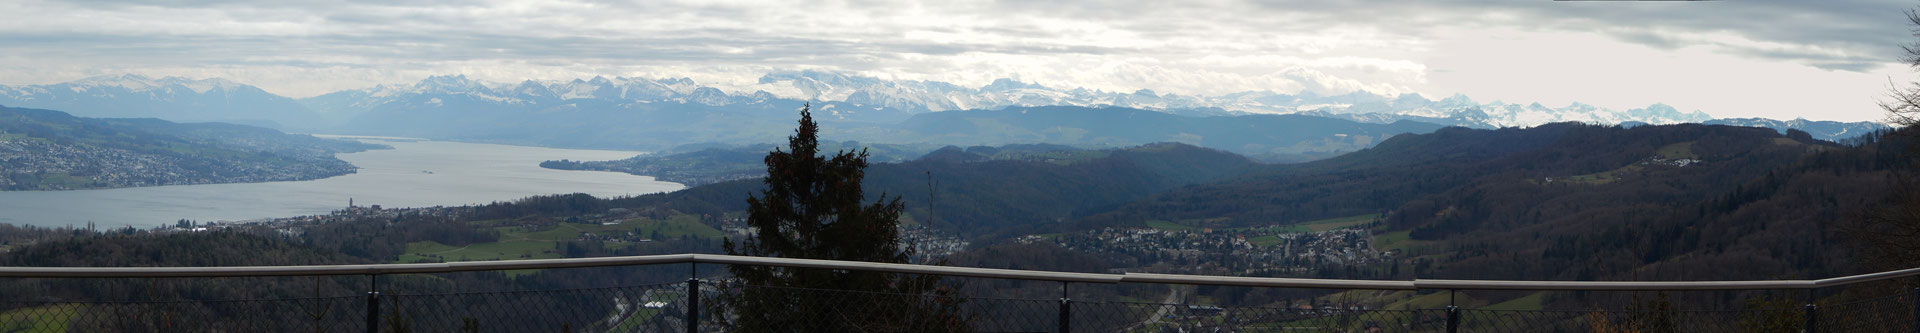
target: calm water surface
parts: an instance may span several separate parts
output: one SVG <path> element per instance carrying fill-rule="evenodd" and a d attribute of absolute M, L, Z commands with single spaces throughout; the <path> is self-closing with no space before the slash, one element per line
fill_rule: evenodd
<path fill-rule="evenodd" d="M 345 207 L 350 197 L 356 205 L 381 205 L 385 207 L 416 207 L 461 205 L 505 201 L 542 194 L 585 193 L 600 197 L 644 194 L 682 189 L 682 184 L 657 181 L 650 177 L 611 172 L 565 171 L 539 168 L 537 163 L 547 160 L 611 160 L 632 157 L 640 152 L 566 149 L 433 141 L 409 141 L 359 137 L 362 141 L 391 145 L 394 149 L 337 155 L 361 169 L 355 174 L 310 181 L 172 186 L 73 191 L 0 192 L 0 223 L 47 226 L 84 226 L 89 220 L 102 229 L 123 226 L 146 227 L 172 223 L 182 218 L 203 221 L 230 221 L 321 214 Z"/>

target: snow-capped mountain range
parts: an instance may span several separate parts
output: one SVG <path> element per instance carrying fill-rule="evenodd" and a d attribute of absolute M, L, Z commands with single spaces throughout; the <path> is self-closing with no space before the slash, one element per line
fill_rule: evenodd
<path fill-rule="evenodd" d="M 1578 103 L 1556 108 L 1534 103 L 1478 102 L 1460 94 L 1436 100 L 1416 94 L 1385 96 L 1362 92 L 1330 96 L 1253 91 L 1213 96 L 1166 94 L 1145 90 L 1127 92 L 1051 87 L 1002 78 L 977 88 L 936 81 L 890 80 L 827 71 L 781 71 L 766 74 L 751 84 L 702 84 L 687 78 L 595 78 L 558 81 L 484 82 L 459 75 L 431 77 L 410 85 L 385 85 L 337 92 L 297 100 L 268 93 L 258 88 L 222 79 L 149 78 L 137 75 L 106 76 L 50 85 L 0 86 L 0 105 L 63 110 L 92 117 L 152 117 L 178 121 L 228 121 L 314 131 L 432 135 L 440 132 L 390 133 L 399 125 L 416 127 L 464 123 L 468 126 L 517 126 L 543 116 L 590 119 L 597 115 L 610 117 L 644 111 L 660 120 L 699 116 L 688 110 L 721 111 L 791 109 L 787 104 L 812 102 L 822 117 L 832 120 L 871 123 L 896 123 L 916 114 L 941 111 L 1040 106 L 1129 107 L 1192 116 L 1252 114 L 1298 114 L 1380 124 L 1403 120 L 1479 128 L 1522 127 L 1557 122 L 1670 124 L 1707 122 L 1714 119 L 1701 111 L 1684 112 L 1660 103 L 1621 111 Z M 1881 125 L 1874 123 L 1846 123 L 1850 130 L 1816 132 L 1853 136 Z M 1724 123 L 1775 127 L 1794 126 L 1794 122 L 1729 121 Z"/>
<path fill-rule="evenodd" d="M 1831 141 L 1841 141 L 1845 139 L 1858 137 L 1876 131 L 1890 128 L 1884 124 L 1867 122 L 1811 121 L 1803 118 L 1785 121 L 1760 118 L 1725 118 L 1706 121 L 1702 124 L 1771 128 L 1785 132 L 1785 129 L 1793 129 L 1808 132 L 1811 137 Z"/>
<path fill-rule="evenodd" d="M 1361 92 L 1325 97 L 1309 93 L 1293 95 L 1266 91 L 1252 91 L 1216 96 L 1161 94 L 1148 90 L 1117 92 L 1080 88 L 1062 89 L 1004 79 L 976 88 L 935 81 L 900 81 L 819 71 L 794 71 L 765 74 L 754 85 L 700 85 L 689 79 L 596 78 L 565 81 L 526 81 L 515 84 L 480 82 L 461 76 L 434 76 L 411 86 L 382 86 L 333 93 L 305 100 L 310 106 L 352 113 L 431 94 L 463 94 L 508 105 L 543 106 L 573 100 L 596 100 L 620 103 L 682 102 L 714 106 L 758 103 L 778 99 L 842 103 L 860 107 L 896 110 L 905 114 L 968 109 L 998 109 L 1014 106 L 1106 106 L 1152 110 L 1191 115 L 1270 114 L 1310 114 L 1381 124 L 1404 119 L 1481 128 L 1528 126 L 1568 121 L 1605 124 L 1636 122 L 1655 124 L 1702 122 L 1713 118 L 1701 111 L 1683 112 L 1662 104 L 1627 110 L 1614 110 L 1576 103 L 1563 107 L 1550 107 L 1539 104 L 1478 103 L 1461 94 L 1435 101 L 1416 94 L 1384 96 Z"/>

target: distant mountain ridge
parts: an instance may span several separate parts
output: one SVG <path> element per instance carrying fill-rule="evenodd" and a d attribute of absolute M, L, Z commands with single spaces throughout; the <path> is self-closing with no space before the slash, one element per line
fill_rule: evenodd
<path fill-rule="evenodd" d="M 831 115 L 842 119 L 887 122 L 912 114 L 942 111 L 1049 106 L 1112 107 L 1140 109 L 1195 116 L 1247 114 L 1305 114 L 1376 123 L 1410 120 L 1476 128 L 1523 127 L 1569 121 L 1612 125 L 1632 121 L 1653 124 L 1696 123 L 1714 119 L 1701 111 L 1683 112 L 1663 104 L 1621 111 L 1577 103 L 1557 108 L 1539 104 L 1479 103 L 1461 94 L 1434 101 L 1418 94 L 1383 96 L 1361 91 L 1342 95 L 1322 96 L 1309 92 L 1292 95 L 1267 91 L 1251 91 L 1215 96 L 1180 95 L 1143 89 L 1128 93 L 1081 88 L 1063 89 L 1003 78 L 977 88 L 936 81 L 891 80 L 821 71 L 780 71 L 763 75 L 755 84 L 731 86 L 699 84 L 688 78 L 645 79 L 620 77 L 510 83 L 480 82 L 461 75 L 430 77 L 410 86 L 383 85 L 365 89 L 343 91 L 301 100 L 307 106 L 331 114 L 354 114 L 398 106 L 433 107 L 432 98 L 449 95 L 493 102 L 499 106 L 540 110 L 595 101 L 612 106 L 640 103 L 683 103 L 718 106 L 765 103 L 780 100 L 847 104 Z"/>
<path fill-rule="evenodd" d="M 307 128 L 323 122 L 324 117 L 293 99 L 269 93 L 256 87 L 218 78 L 197 80 L 175 77 L 154 78 L 129 74 L 117 76 L 101 76 L 63 83 L 43 85 L 10 86 L 0 85 L 0 105 L 60 110 L 85 117 L 126 118 L 159 118 L 179 122 L 198 122 L 215 121 L 275 128 L 296 127 Z"/>
<path fill-rule="evenodd" d="M 1253 114 L 1226 116 L 1193 117 L 1129 108 L 1095 108 L 1071 106 L 1047 106 L 1043 107 L 1011 107 L 999 110 L 978 110 L 920 113 L 891 128 L 901 132 L 900 139 L 955 145 L 1000 145 L 1020 143 L 1055 143 L 1094 147 L 1121 147 L 1158 142 L 1174 142 L 1229 151 L 1268 161 L 1296 162 L 1313 160 L 1368 148 L 1393 136 L 1408 133 L 1429 133 L 1443 126 L 1405 120 L 1382 124 L 1304 115 Z"/>
<path fill-rule="evenodd" d="M 308 180 L 354 173 L 358 168 L 337 158 L 334 154 L 386 148 L 380 145 L 286 134 L 271 129 L 222 123 L 176 123 L 148 118 L 84 118 L 57 111 L 0 106 L 0 191 L 19 190 L 61 190 L 220 183 Z"/>
<path fill-rule="evenodd" d="M 221 121 L 318 131 L 576 147 L 652 149 L 699 142 L 746 144 L 778 141 L 784 121 L 764 121 L 770 116 L 782 116 L 804 103 L 812 103 L 821 122 L 875 126 L 904 122 L 917 115 L 948 111 L 1069 106 L 1102 109 L 1140 109 L 1194 117 L 1263 114 L 1295 114 L 1380 124 L 1408 121 L 1475 128 L 1529 127 L 1558 122 L 1577 122 L 1602 125 L 1708 123 L 1717 121 L 1701 111 L 1682 111 L 1660 103 L 1621 111 L 1579 103 L 1554 108 L 1537 103 L 1478 102 L 1461 94 L 1435 100 L 1416 94 L 1385 96 L 1361 91 L 1339 95 L 1251 91 L 1212 96 L 1159 93 L 1144 89 L 1131 92 L 1058 88 L 1004 78 L 976 88 L 938 81 L 893 80 L 825 71 L 772 71 L 747 84 L 700 83 L 688 78 L 599 78 L 564 80 L 527 80 L 515 83 L 487 82 L 460 75 L 434 76 L 409 85 L 381 85 L 298 99 L 277 96 L 254 87 L 221 79 L 149 78 L 137 75 L 105 76 L 52 85 L 0 86 L 0 104 L 68 110 L 87 117 L 153 117 L 178 121 Z M 1837 140 L 1885 126 L 1872 122 L 1830 123 L 1805 130 L 1824 140 Z M 1793 122 L 1726 119 L 1717 123 L 1787 129 Z M 849 139 L 871 141 L 886 130 L 850 133 Z M 618 131 L 660 132 L 661 137 L 638 138 Z M 1244 152 L 1237 147 L 1214 147 Z"/>
<path fill-rule="evenodd" d="M 1856 122 L 1812 121 L 1801 118 L 1785 121 L 1760 118 L 1726 118 L 1707 121 L 1702 124 L 1771 128 L 1784 134 L 1789 130 L 1798 130 L 1806 132 L 1815 138 L 1830 141 L 1839 141 L 1864 135 L 1877 131 L 1891 129 L 1887 125 L 1870 122 Z"/>

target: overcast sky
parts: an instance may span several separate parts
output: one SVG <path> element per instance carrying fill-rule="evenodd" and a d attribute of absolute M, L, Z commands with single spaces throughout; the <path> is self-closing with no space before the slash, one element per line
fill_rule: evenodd
<path fill-rule="evenodd" d="M 1858 121 L 1884 118 L 1874 103 L 1892 82 L 1908 82 L 1920 77 L 1897 61 L 1901 44 L 1915 42 L 1902 12 L 1920 2 L 1888 0 L 1652 2 L 1507 0 L 1503 1 L 1033 1 L 823 2 L 702 0 L 678 2 L 353 0 L 347 1 L 145 0 L 66 1 L 0 0 L 0 54 L 0 84 L 45 84 L 110 74 L 228 78 L 296 98 L 384 83 L 411 83 L 430 75 L 457 74 L 493 81 L 584 78 L 593 76 L 684 77 L 721 85 L 747 83 L 771 70 L 821 69 L 894 79 L 936 80 L 977 87 L 1002 76 L 1059 87 L 1213 95 L 1241 91 L 1418 93 L 1437 98 L 1461 92 L 1478 100 L 1563 106 L 1576 101 L 1611 108 L 1639 107 L 1658 102 L 1717 116 Z"/>

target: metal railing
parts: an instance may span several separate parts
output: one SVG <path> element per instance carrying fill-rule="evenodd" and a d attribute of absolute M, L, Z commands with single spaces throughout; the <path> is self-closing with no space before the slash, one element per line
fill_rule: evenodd
<path fill-rule="evenodd" d="M 392 323 L 404 307 L 480 304 L 462 301 L 470 298 L 503 297 L 493 294 L 382 295 L 377 280 L 382 275 L 682 264 L 750 265 L 900 273 L 943 276 L 1060 282 L 1062 295 L 1058 300 L 968 299 L 974 306 L 1003 305 L 969 310 L 987 317 L 1010 308 L 1039 308 L 1051 305 L 1059 315 L 1048 324 L 1041 320 L 1009 321 L 1004 318 L 981 318 L 976 326 L 1005 330 L 1076 331 L 1150 331 L 1182 325 L 1231 325 L 1242 331 L 1282 330 L 1475 331 L 1604 331 L 1617 324 L 1642 330 L 1714 331 L 1716 326 L 1731 331 L 1752 331 L 1761 326 L 1726 326 L 1749 321 L 1804 332 L 1817 332 L 1824 326 L 1843 331 L 1859 330 L 1920 332 L 1920 288 L 1911 293 L 1829 306 L 1839 311 L 1825 311 L 1810 302 L 1796 313 L 1765 313 L 1762 319 L 1747 318 L 1759 312 L 1724 313 L 1707 311 L 1636 314 L 1631 311 L 1501 311 L 1457 308 L 1414 310 L 1315 309 L 1240 307 L 1196 307 L 1174 304 L 1075 301 L 1066 292 L 1071 284 L 1143 284 L 1368 290 L 1678 291 L 1815 290 L 1920 275 L 1920 268 L 1815 280 L 1731 281 L 1613 281 L 1369 280 L 1271 278 L 1132 273 L 1116 274 L 1061 272 L 699 254 L 406 264 L 299 266 L 193 267 L 0 267 L 0 278 L 115 278 L 369 276 L 363 316 L 335 315 L 344 321 L 365 321 L 361 328 L 369 332 L 405 324 L 451 331 L 481 326 L 492 312 L 419 323 Z M 705 326 L 725 314 L 713 313 L 716 288 L 773 288 L 749 286 L 724 287 L 693 276 L 683 285 L 678 283 L 589 290 L 548 291 L 537 294 L 512 294 L 566 307 L 569 302 L 612 294 L 619 310 L 599 323 L 580 324 L 612 331 L 674 331 L 697 332 L 726 329 L 721 325 Z M 125 303 L 54 302 L 10 305 L 11 309 L 69 309 L 89 306 L 89 312 L 147 315 Z M 798 295 L 925 303 L 924 295 L 890 295 L 824 290 L 783 290 Z M 270 304 L 315 313 L 350 307 L 348 299 L 316 297 Z M 23 326 L 8 323 L 10 312 L 0 312 L 0 331 L 21 330 Z M 568 315 L 592 319 L 599 307 Z M 210 331 L 264 326 L 206 326 Z M 318 332 L 341 324 L 336 321 L 314 327 Z M 148 307 L 170 307 L 168 302 L 147 302 Z M 1799 320 L 1778 320 L 1781 315 L 1797 315 Z M 178 319 L 169 314 L 145 321 Z"/>
<path fill-rule="evenodd" d="M 103 278 L 126 277 L 244 277 L 411 274 L 513 270 L 679 264 L 749 265 L 870 271 L 916 274 L 1083 283 L 1140 283 L 1292 288 L 1390 290 L 1499 290 L 1604 291 L 1789 290 L 1827 288 L 1891 279 L 1920 276 L 1920 268 L 1916 268 L 1815 280 L 1700 281 L 1539 281 L 1415 279 L 1410 281 L 1242 277 L 1140 273 L 1083 273 L 841 261 L 704 254 L 675 254 L 670 255 L 399 264 L 293 266 L 165 267 L 0 267 L 0 278 Z"/>

